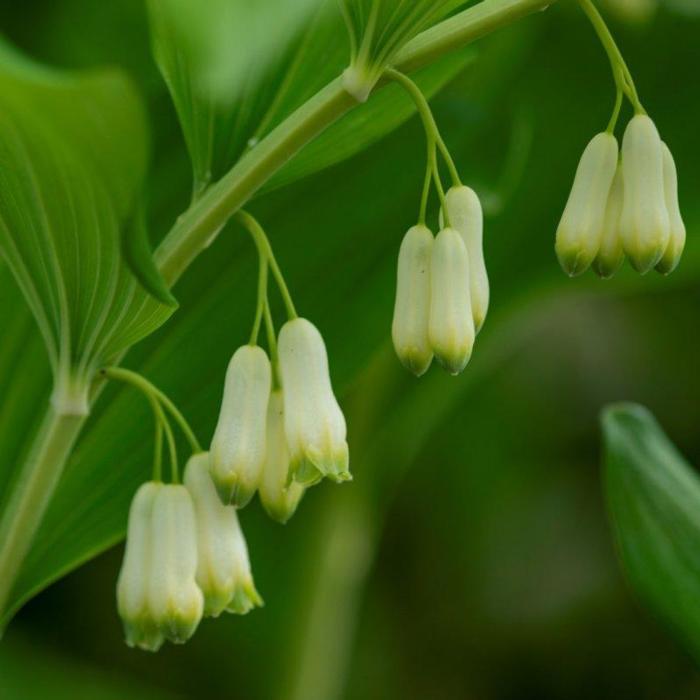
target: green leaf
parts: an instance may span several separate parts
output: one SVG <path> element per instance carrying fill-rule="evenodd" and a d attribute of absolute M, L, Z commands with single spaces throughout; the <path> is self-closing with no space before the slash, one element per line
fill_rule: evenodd
<path fill-rule="evenodd" d="M 256 118 L 261 119 L 274 100 L 274 92 L 265 87 L 284 82 L 289 60 L 289 48 L 298 38 L 298 30 L 319 6 L 319 0 L 249 0 L 233 3 L 228 0 L 211 0 L 205 4 L 192 0 L 150 0 L 148 4 L 154 56 L 173 99 L 193 165 L 195 195 L 230 168 L 252 136 Z M 319 13 L 316 22 L 326 14 Z"/>
<path fill-rule="evenodd" d="M 146 683 L 136 681 L 98 669 L 83 661 L 78 661 L 67 654 L 37 645 L 36 640 L 10 634 L 9 639 L 3 639 L 3 650 L 0 656 L 0 698 L 24 698 L 28 700 L 46 698 L 53 700 L 73 700 L 77 698 L 89 698 L 93 700 L 123 700 L 126 696 L 133 700 L 173 700 L 177 696 Z M 37 673 L 37 667 L 41 667 L 41 672 Z"/>
<path fill-rule="evenodd" d="M 350 39 L 351 49 L 350 65 L 344 76 L 345 85 L 349 92 L 364 101 L 384 70 L 389 65 L 402 47 L 422 31 L 428 28 L 462 5 L 468 0 L 415 0 L 409 3 L 402 0 L 341 0 L 341 7 Z"/>
<path fill-rule="evenodd" d="M 686 462 L 647 409 L 636 404 L 618 404 L 605 409 L 602 420 L 605 439 L 605 477 L 608 506 L 622 563 L 634 589 L 655 614 L 674 631 L 678 638 L 696 658 L 700 660 L 700 477 Z"/>
<path fill-rule="evenodd" d="M 154 262 L 146 228 L 144 208 L 139 207 L 130 224 L 126 228 L 123 243 L 123 250 L 125 259 L 132 271 L 146 291 L 162 303 L 176 308 L 178 304 Z"/>
<path fill-rule="evenodd" d="M 87 411 L 87 393 L 95 368 L 158 327 L 171 311 L 148 297 L 123 263 L 121 252 L 122 228 L 130 218 L 146 172 L 147 132 L 140 99 L 122 73 L 111 70 L 75 75 L 45 69 L 20 57 L 5 45 L 0 49 L 0 249 L 39 325 L 55 377 L 54 399 L 67 411 Z"/>

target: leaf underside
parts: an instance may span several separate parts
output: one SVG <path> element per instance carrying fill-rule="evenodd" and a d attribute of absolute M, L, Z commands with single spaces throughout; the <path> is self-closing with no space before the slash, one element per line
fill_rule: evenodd
<path fill-rule="evenodd" d="M 0 249 L 39 325 L 55 376 L 67 373 L 88 383 L 96 367 L 157 328 L 171 312 L 143 292 L 124 263 L 121 252 L 122 228 L 130 218 L 145 175 L 148 145 L 146 125 L 140 98 L 126 78 L 118 71 L 108 70 L 76 75 L 53 71 L 33 64 L 3 45 L 0 51 Z"/>
<path fill-rule="evenodd" d="M 608 408 L 602 418 L 605 440 L 605 478 L 608 507 L 621 559 L 632 586 L 646 604 L 676 635 L 696 659 L 700 659 L 700 478 L 679 453 L 649 411 L 639 405 L 621 404 Z"/>

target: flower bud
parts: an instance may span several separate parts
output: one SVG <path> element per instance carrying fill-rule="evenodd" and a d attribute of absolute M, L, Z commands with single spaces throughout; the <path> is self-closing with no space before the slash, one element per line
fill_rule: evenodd
<path fill-rule="evenodd" d="M 286 523 L 294 513 L 305 490 L 303 486 L 297 482 L 289 479 L 290 458 L 286 440 L 284 425 L 284 398 L 281 390 L 276 390 L 271 393 L 268 409 L 266 458 L 259 489 L 259 495 L 263 506 L 270 517 L 279 522 Z"/>
<path fill-rule="evenodd" d="M 666 144 L 662 141 L 662 151 L 664 184 L 665 202 L 669 217 L 670 231 L 669 242 L 661 259 L 656 266 L 657 271 L 667 275 L 677 267 L 685 245 L 686 235 L 686 229 L 680 211 L 678 196 L 677 173 L 675 163 L 672 155 Z"/>
<path fill-rule="evenodd" d="M 129 514 L 126 543 L 124 558 L 117 585 L 117 595 L 118 611 L 124 626 L 126 642 L 130 647 L 137 647 L 150 651 L 157 651 L 163 643 L 164 638 L 151 614 L 149 599 L 149 580 L 152 568 L 152 523 L 153 505 L 155 496 L 164 485 L 153 482 L 147 482 L 138 489 L 132 501 Z"/>
<path fill-rule="evenodd" d="M 195 580 L 197 568 L 197 537 L 194 510 L 189 492 L 183 485 L 169 484 L 160 487 L 153 500 L 152 511 L 152 530 L 149 579 L 149 602 L 151 615 L 163 637 L 175 643 L 183 643 L 189 639 L 197 628 L 203 612 L 203 595 Z"/>
<path fill-rule="evenodd" d="M 211 445 L 211 475 L 222 502 L 241 508 L 249 502 L 257 489 L 265 457 L 265 427 L 271 383 L 271 369 L 270 362 L 264 350 L 256 346 L 245 345 L 234 353 L 227 370 L 222 404 L 218 422 Z"/>
<path fill-rule="evenodd" d="M 609 193 L 616 170 L 618 158 L 618 145 L 614 136 L 607 133 L 599 133 L 591 140 L 585 149 L 578 165 L 571 191 L 556 233 L 556 251 L 561 267 L 570 277 L 582 274 L 591 264 L 597 255 L 602 238 L 605 212 Z"/>
<path fill-rule="evenodd" d="M 601 278 L 606 279 L 611 278 L 624 262 L 624 250 L 619 228 L 620 220 L 624 198 L 624 183 L 621 164 L 618 167 L 609 194 L 604 218 L 603 233 L 599 250 L 593 265 L 595 271 Z"/>
<path fill-rule="evenodd" d="M 451 227 L 457 230 L 463 238 L 469 256 L 470 284 L 470 296 L 473 319 L 476 333 L 481 329 L 487 314 L 490 294 L 488 277 L 483 252 L 483 217 L 482 208 L 477 194 L 470 188 L 465 186 L 450 187 L 445 199 Z M 443 219 L 441 211 L 441 223 Z"/>
<path fill-rule="evenodd" d="M 324 341 L 315 326 L 305 319 L 297 318 L 285 323 L 280 332 L 278 347 L 281 378 L 283 387 L 285 432 L 290 455 L 290 473 L 292 478 L 305 485 L 316 483 L 325 475 L 337 482 L 351 479 L 348 467 L 349 459 L 345 419 L 332 390 Z"/>
<path fill-rule="evenodd" d="M 236 510 L 233 506 L 226 506 L 221 503 L 209 473 L 209 453 L 202 453 L 191 456 L 185 469 L 184 483 L 191 496 L 194 505 L 197 536 L 197 561 L 196 580 L 204 595 L 204 615 L 216 617 L 225 610 L 243 614 L 263 604 L 253 582 L 246 543 L 240 527 Z"/>
<path fill-rule="evenodd" d="M 620 230 L 625 251 L 633 267 L 640 273 L 645 273 L 659 262 L 667 248 L 670 236 L 669 218 L 665 198 L 663 156 L 660 137 L 652 120 L 646 115 L 635 115 L 629 123 L 624 134 L 622 149 L 622 161 L 624 185 L 624 200 L 620 223 Z"/>
<path fill-rule="evenodd" d="M 454 228 L 444 228 L 436 237 L 433 249 L 431 268 L 431 301 L 429 331 L 429 338 L 436 358 L 450 373 L 457 374 L 463 370 L 470 358 L 475 336 L 475 332 L 470 300 L 469 259 L 466 247 L 460 234 Z"/>
<path fill-rule="evenodd" d="M 421 376 L 428 368 L 432 362 L 433 354 L 428 337 L 430 302 L 430 270 L 433 235 L 425 225 L 416 225 L 409 229 L 402 242 L 399 253 L 397 276 L 397 286 L 392 329 L 392 338 L 397 355 L 404 366 L 416 376 Z"/>

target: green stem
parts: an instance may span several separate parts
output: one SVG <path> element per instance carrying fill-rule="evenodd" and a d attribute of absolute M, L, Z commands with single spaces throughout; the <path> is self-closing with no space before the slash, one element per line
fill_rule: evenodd
<path fill-rule="evenodd" d="M 421 197 L 419 216 L 419 223 L 426 226 L 427 207 L 430 189 L 430 185 L 433 173 L 432 168 L 432 158 L 435 148 L 435 144 L 428 138 L 426 142 L 427 147 L 426 162 L 426 169 Z"/>
<path fill-rule="evenodd" d="M 0 620 L 5 613 L 14 584 L 57 485 L 74 444 L 85 421 L 86 416 L 68 415 L 58 412 L 50 403 L 45 417 L 34 439 L 32 448 L 14 484 L 10 499 L 5 505 L 0 527 Z"/>
<path fill-rule="evenodd" d="M 271 360 L 274 365 L 277 361 L 278 356 L 277 349 L 277 345 L 274 324 L 268 299 L 266 301 L 264 312 L 264 318 L 266 327 L 266 331 Z"/>
<path fill-rule="evenodd" d="M 178 459 L 176 445 L 173 431 L 169 421 L 165 415 L 162 406 L 158 401 L 151 397 L 154 408 L 158 415 L 158 419 L 163 427 L 168 448 L 170 461 L 171 481 L 174 484 L 179 484 L 180 480 Z M 202 450 L 194 450 L 197 452 Z"/>
<path fill-rule="evenodd" d="M 436 149 L 433 147 L 429 155 L 434 182 L 437 192 L 443 214 L 444 224 L 447 229 L 451 226 L 446 204 L 445 193 L 440 176 L 438 167 Z"/>
<path fill-rule="evenodd" d="M 601 42 L 608 56 L 617 89 L 627 95 L 634 108 L 636 113 L 642 114 L 646 113 L 639 99 L 631 74 L 623 57 L 610 31 L 601 15 L 591 0 L 578 0 L 580 6 L 589 19 Z M 615 115 L 613 121 L 617 121 Z"/>
<path fill-rule="evenodd" d="M 164 429 L 162 421 L 155 417 L 154 455 L 153 459 L 152 476 L 154 481 L 162 481 L 162 465 L 163 437 Z M 153 401 L 152 404 L 152 408 L 155 413 L 157 402 Z"/>
<path fill-rule="evenodd" d="M 198 255 L 212 242 L 229 219 L 287 162 L 304 146 L 358 104 L 344 89 L 342 79 L 338 77 L 292 114 L 240 160 L 222 179 L 208 188 L 177 221 L 156 251 L 155 260 L 166 282 L 172 285 Z M 396 69 L 404 73 L 410 73 L 433 62 L 442 56 L 527 15 L 546 8 L 557 0 L 484 0 L 479 4 L 469 8 L 421 33 L 398 52 L 393 64 Z"/>
<path fill-rule="evenodd" d="M 193 431 L 184 416 L 170 399 L 159 389 L 144 377 L 136 372 L 118 367 L 106 367 L 100 373 L 108 378 L 129 384 L 142 391 L 149 399 L 153 398 L 168 410 L 179 426 L 189 443 L 193 453 L 202 452 L 202 448 Z M 167 420 L 163 419 L 167 438 Z"/>
<path fill-rule="evenodd" d="M 384 74 L 392 80 L 400 84 L 406 91 L 412 99 L 423 122 L 427 138 L 435 143 L 439 149 L 447 165 L 454 185 L 457 186 L 462 185 L 454 162 L 443 140 L 431 109 L 425 97 L 419 87 L 407 76 L 393 69 L 387 69 Z"/>
<path fill-rule="evenodd" d="M 298 316 L 292 298 L 266 234 L 261 226 L 255 218 L 246 211 L 241 210 L 236 213 L 235 217 L 238 222 L 242 224 L 251 235 L 257 247 L 260 256 L 266 258 L 277 284 L 288 314 L 289 318 L 293 319 Z"/>
<path fill-rule="evenodd" d="M 618 87 L 616 91 L 616 98 L 614 107 L 612 115 L 607 127 L 606 130 L 609 134 L 614 134 L 615 129 L 618 121 L 622 105 L 623 97 L 623 91 Z"/>
<path fill-rule="evenodd" d="M 256 313 L 254 323 L 250 339 L 250 345 L 257 345 L 260 330 L 263 319 L 264 310 L 267 303 L 268 260 L 266 254 L 258 248 L 259 259 L 258 287 Z"/>

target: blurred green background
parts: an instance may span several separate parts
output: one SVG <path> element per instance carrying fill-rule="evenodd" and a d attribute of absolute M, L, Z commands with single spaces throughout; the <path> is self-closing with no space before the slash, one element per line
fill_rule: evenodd
<path fill-rule="evenodd" d="M 446 377 L 436 367 L 420 382 L 407 375 L 393 357 L 389 339 L 396 256 L 403 231 L 413 223 L 422 179 L 424 138 L 416 117 L 381 142 L 341 165 L 255 200 L 250 209 L 265 223 L 302 313 L 316 321 L 327 339 L 334 380 L 347 414 L 355 482 L 343 487 L 324 485 L 309 492 L 293 521 L 280 528 L 253 505 L 242 514 L 257 583 L 267 605 L 245 617 L 205 621 L 186 647 L 167 647 L 154 656 L 125 648 L 113 600 L 122 549 L 115 547 L 44 591 L 19 613 L 0 644 L 0 698 L 199 698 L 331 700 L 335 698 L 527 700 L 641 698 L 677 700 L 700 697 L 700 676 L 691 660 L 635 600 L 617 565 L 600 484 L 598 412 L 608 401 L 636 400 L 651 408 L 690 462 L 700 462 L 700 378 L 696 340 L 700 305 L 700 92 L 700 20 L 695 3 L 609 0 L 605 8 L 648 111 L 676 157 L 689 244 L 679 270 L 670 277 L 638 276 L 626 267 L 611 283 L 587 275 L 571 282 L 560 272 L 553 251 L 554 233 L 582 148 L 607 122 L 614 94 L 605 55 L 576 4 L 562 0 L 557 6 L 479 43 L 476 60 L 433 101 L 436 117 L 466 183 L 474 185 L 489 205 L 485 247 L 492 288 L 492 309 L 470 365 L 460 378 Z M 150 56 L 145 11 L 138 0 L 29 0 L 0 6 L 0 31 L 29 54 L 47 63 L 72 68 L 117 63 L 130 72 L 148 102 L 154 143 L 151 188 L 153 230 L 161 236 L 189 199 L 190 169 L 171 103 Z M 182 308 L 168 324 L 133 350 L 126 365 L 140 368 L 177 400 L 205 441 L 212 435 L 226 361 L 247 334 L 253 307 L 256 267 L 247 239 L 231 232 L 204 253 L 175 289 Z M 150 427 L 138 396 L 120 397 L 130 409 L 134 444 L 148 466 Z M 76 503 L 75 535 L 99 522 L 99 508 L 84 519 Z"/>

